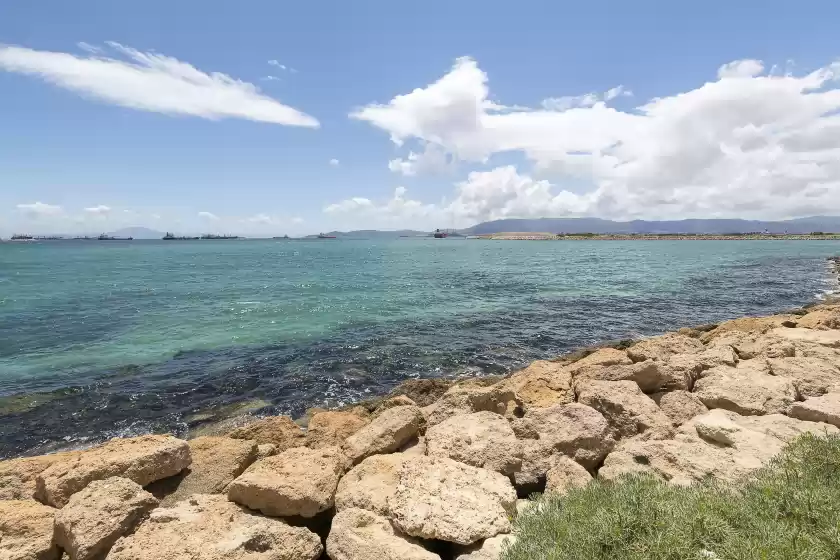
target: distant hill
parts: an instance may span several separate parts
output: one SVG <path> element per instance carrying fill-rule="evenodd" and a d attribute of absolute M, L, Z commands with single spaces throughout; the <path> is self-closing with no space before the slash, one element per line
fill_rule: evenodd
<path fill-rule="evenodd" d="M 429 235 L 429 232 L 413 230 L 381 231 L 379 230 L 356 230 L 346 232 L 336 231 L 326 232 L 325 235 L 334 236 L 337 238 L 356 239 L 382 239 L 397 238 L 403 236 L 416 236 Z M 305 236 L 308 238 L 317 238 L 317 234 Z"/>
<path fill-rule="evenodd" d="M 716 234 L 762 232 L 801 234 L 815 232 L 840 232 L 840 217 L 818 216 L 781 221 L 765 221 L 730 219 L 694 219 L 671 221 L 652 221 L 638 220 L 622 222 L 593 218 L 564 218 L 510 219 L 498 220 L 480 223 L 463 231 L 468 234 L 475 235 L 508 232 L 595 233 L 679 233 Z"/>
<path fill-rule="evenodd" d="M 144 227 L 128 227 L 106 233 L 109 235 L 117 237 L 132 237 L 135 239 L 161 239 L 165 233 Z"/>

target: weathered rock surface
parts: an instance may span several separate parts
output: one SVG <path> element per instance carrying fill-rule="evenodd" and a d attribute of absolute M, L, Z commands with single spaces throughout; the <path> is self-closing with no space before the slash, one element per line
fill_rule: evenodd
<path fill-rule="evenodd" d="M 338 511 L 351 508 L 357 508 L 372 511 L 385 516 L 389 515 L 388 500 L 396 491 L 399 481 L 399 472 L 402 466 L 412 456 L 402 453 L 374 455 L 365 459 L 342 477 L 338 485 L 335 497 L 335 506 Z"/>
<path fill-rule="evenodd" d="M 314 414 L 309 422 L 306 434 L 306 447 L 317 449 L 326 447 L 341 446 L 347 438 L 351 436 L 369 423 L 371 419 L 364 409 L 357 407 L 349 411 L 328 411 Z"/>
<path fill-rule="evenodd" d="M 818 309 L 798 318 L 796 322 L 798 327 L 808 328 L 821 330 L 832 329 L 840 329 L 840 311 L 833 309 Z"/>
<path fill-rule="evenodd" d="M 791 379 L 802 397 L 812 397 L 835 391 L 840 391 L 840 368 L 831 362 L 818 358 L 796 357 L 769 359 L 767 361 L 772 375 Z"/>
<path fill-rule="evenodd" d="M 87 487 L 73 495 L 65 507 L 57 511 L 55 517 L 55 541 L 74 560 L 93 560 L 103 557 L 120 537 L 132 531 L 158 504 L 158 500 L 133 481 L 119 477 L 113 477 L 108 479 L 93 481 Z"/>
<path fill-rule="evenodd" d="M 775 336 L 793 341 L 810 342 L 834 348 L 840 348 L 840 331 L 836 330 L 815 330 L 804 328 L 782 328 L 773 329 L 770 333 Z"/>
<path fill-rule="evenodd" d="M 840 428 L 840 393 L 835 392 L 820 396 L 808 398 L 803 402 L 794 403 L 789 410 L 789 415 L 797 419 L 815 422 L 823 422 Z"/>
<path fill-rule="evenodd" d="M 685 391 L 671 391 L 673 392 L 656 393 L 650 396 L 659 406 L 662 411 L 671 421 L 674 426 L 678 426 L 688 421 L 692 418 L 708 412 L 708 409 L 703 403 L 695 394 Z"/>
<path fill-rule="evenodd" d="M 400 530 L 411 536 L 448 541 L 466 545 L 510 531 L 509 513 L 515 510 L 516 494 L 508 479 L 499 473 L 473 467 L 446 458 L 426 457 L 416 457 L 404 463 L 399 472 L 399 484 L 395 493 L 388 500 L 391 519 Z"/>
<path fill-rule="evenodd" d="M 372 416 L 375 417 L 379 416 L 384 411 L 397 406 L 419 406 L 412 399 L 405 395 L 398 395 L 386 399 L 379 402 L 373 412 Z"/>
<path fill-rule="evenodd" d="M 289 416 L 276 416 L 261 419 L 243 426 L 236 428 L 228 433 L 227 437 L 238 439 L 252 440 L 258 444 L 274 444 L 279 452 L 288 449 L 304 445 L 305 433 Z"/>
<path fill-rule="evenodd" d="M 701 342 L 706 344 L 716 340 L 723 336 L 731 334 L 750 333 L 763 334 L 775 328 L 782 327 L 783 324 L 797 323 L 800 318 L 794 315 L 786 314 L 763 317 L 745 317 L 724 322 L 719 325 L 714 329 L 703 334 L 700 338 Z"/>
<path fill-rule="evenodd" d="M 505 546 L 510 546 L 516 542 L 516 537 L 512 535 L 497 535 L 499 536 L 489 538 L 466 549 L 455 557 L 455 560 L 500 560 Z"/>
<path fill-rule="evenodd" d="M 782 413 L 797 399 L 796 389 L 792 381 L 788 378 L 771 375 L 758 363 L 749 362 L 741 362 L 737 368 L 725 367 L 714 368 L 704 373 L 704 377 L 695 383 L 694 394 L 710 409 L 722 408 L 744 415 L 754 415 Z"/>
<path fill-rule="evenodd" d="M 626 351 L 613 348 L 601 348 L 567 366 L 567 369 L 574 375 L 581 369 L 590 366 L 630 365 L 632 361 L 627 354 Z"/>
<path fill-rule="evenodd" d="M 425 409 L 427 422 L 430 427 L 437 424 L 452 416 L 483 411 L 495 412 L 499 414 L 504 414 L 511 403 L 516 401 L 516 394 L 503 383 L 487 387 L 457 385 L 448 390 L 439 400 Z"/>
<path fill-rule="evenodd" d="M 167 435 L 148 435 L 131 438 L 113 439 L 103 445 L 86 450 L 64 460 L 55 463 L 40 473 L 36 479 L 36 497 L 41 502 L 62 508 L 73 494 L 83 489 L 93 480 L 101 480 L 115 476 L 126 478 L 144 486 L 161 479 L 175 475 L 190 465 L 191 459 L 189 446 L 186 442 Z"/>
<path fill-rule="evenodd" d="M 55 463 L 77 456 L 79 452 L 73 451 L 40 456 L 23 458 L 0 461 L 0 500 L 28 500 L 34 498 L 36 487 L 36 476 Z"/>
<path fill-rule="evenodd" d="M 551 469 L 547 472 L 546 479 L 546 487 L 545 491 L 560 494 L 565 494 L 569 489 L 577 487 L 582 487 L 589 483 L 592 479 L 592 475 L 578 463 L 567 457 L 561 456 L 556 461 Z"/>
<path fill-rule="evenodd" d="M 748 360 L 756 358 L 775 358 L 792 357 L 796 355 L 796 345 L 790 340 L 770 334 L 759 334 L 734 330 L 726 333 L 715 339 L 709 343 L 709 349 L 725 346 L 733 348 L 738 356 L 739 360 Z"/>
<path fill-rule="evenodd" d="M 314 450 L 309 448 L 300 447 L 287 450 L 277 455 L 260 460 L 253 464 L 241 475 L 228 485 L 227 494 L 230 500 L 267 515 L 283 517 L 294 516 L 311 517 L 332 507 L 338 482 L 345 469 L 346 459 L 337 447 Z"/>
<path fill-rule="evenodd" d="M 634 381 L 644 393 L 650 393 L 665 390 L 676 390 L 689 388 L 693 371 L 689 372 L 684 367 L 676 367 L 661 361 L 649 360 L 628 365 L 622 365 L 602 366 L 598 365 L 583 367 L 576 371 L 575 379 L 575 385 L 587 381 L 623 381 L 627 380 Z M 697 367 L 696 362 L 693 367 Z"/>
<path fill-rule="evenodd" d="M 424 423 L 423 413 L 417 406 L 397 406 L 385 411 L 346 440 L 343 448 L 349 459 L 355 464 L 365 458 L 375 454 L 388 453 L 396 451 L 418 435 Z"/>
<path fill-rule="evenodd" d="M 331 528 L 326 544 L 327 555 L 333 560 L 440 560 L 440 556 L 425 549 L 412 539 L 397 533 L 387 518 L 362 509 L 352 508 L 340 511 L 333 519 Z"/>
<path fill-rule="evenodd" d="M 208 494 L 223 493 L 229 483 L 237 477 L 258 458 L 258 448 L 254 441 L 223 437 L 203 436 L 189 441 L 192 464 L 178 475 L 155 482 L 148 487 L 149 491 L 161 500 L 161 506 L 168 507 L 195 494 Z"/>
<path fill-rule="evenodd" d="M 319 537 L 306 528 L 290 526 L 281 520 L 264 517 L 253 513 L 227 500 L 221 495 L 195 495 L 171 508 L 160 508 L 152 512 L 149 520 L 141 525 L 135 533 L 117 541 L 108 556 L 108 560 L 272 560 L 314 560 L 320 557 L 323 550 Z"/>
<path fill-rule="evenodd" d="M 674 333 L 670 333 L 664 335 L 648 338 L 638 343 L 627 349 L 627 354 L 633 362 L 640 362 L 648 360 L 653 360 L 667 362 L 670 357 L 676 354 L 684 354 L 699 353 L 704 350 L 703 344 L 698 340 L 694 338 Z"/>
<path fill-rule="evenodd" d="M 621 438 L 631 437 L 642 433 L 660 439 L 665 439 L 673 435 L 671 420 L 660 409 L 652 399 L 643 393 L 634 381 L 588 381 L 579 386 L 578 402 L 591 407 L 600 412 L 607 420 L 614 432 Z"/>
<path fill-rule="evenodd" d="M 519 443 L 508 421 L 503 417 L 493 412 L 485 411 L 462 415 L 457 415 L 429 428 L 426 434 L 427 456 L 446 457 L 470 465 L 496 471 L 505 474 L 511 474 L 520 468 L 522 454 Z"/>
<path fill-rule="evenodd" d="M 61 554 L 53 538 L 53 528 L 55 509 L 41 504 L 32 500 L 1 500 L 0 505 L 0 559 L 5 560 L 58 560 Z"/>
<path fill-rule="evenodd" d="M 572 376 L 570 369 L 557 363 L 548 361 L 539 360 L 532 363 L 527 367 L 513 374 L 509 379 L 504 381 L 501 385 L 513 391 L 525 406 L 538 408 L 574 402 L 574 393 L 571 386 Z"/>
<path fill-rule="evenodd" d="M 411 379 L 404 381 L 389 393 L 389 397 L 394 397 L 402 395 L 408 397 L 419 407 L 425 407 L 430 405 L 437 401 L 445 392 L 451 388 L 453 384 L 452 380 L 436 378 L 430 378 L 428 379 Z"/>
<path fill-rule="evenodd" d="M 256 460 L 276 455 L 279 451 L 276 445 L 272 444 L 261 444 L 257 446 L 257 455 Z"/>

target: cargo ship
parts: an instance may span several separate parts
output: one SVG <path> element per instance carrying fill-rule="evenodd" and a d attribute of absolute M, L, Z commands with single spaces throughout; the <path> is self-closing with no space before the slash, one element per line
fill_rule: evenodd
<path fill-rule="evenodd" d="M 96 239 L 100 241 L 129 241 L 133 240 L 133 237 L 122 237 L 110 236 L 104 233 L 99 236 Z"/>
<path fill-rule="evenodd" d="M 337 239 L 337 237 L 332 235 L 328 235 L 323 233 L 319 233 L 317 237 L 317 239 Z"/>

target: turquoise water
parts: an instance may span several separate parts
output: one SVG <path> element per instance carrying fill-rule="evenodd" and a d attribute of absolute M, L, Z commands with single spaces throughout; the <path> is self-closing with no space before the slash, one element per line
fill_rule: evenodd
<path fill-rule="evenodd" d="M 410 377 L 502 373 L 533 360 L 601 341 L 641 335 L 748 314 L 769 313 L 809 302 L 831 286 L 824 258 L 840 253 L 838 242 L 762 241 L 536 242 L 404 239 L 388 241 L 337 241 L 57 242 L 0 244 L 0 404 L 0 456 L 113 434 L 159 430 L 184 431 L 191 413 L 250 399 L 262 399 L 273 405 L 266 411 L 299 414 L 308 406 L 342 404 L 377 394 Z"/>

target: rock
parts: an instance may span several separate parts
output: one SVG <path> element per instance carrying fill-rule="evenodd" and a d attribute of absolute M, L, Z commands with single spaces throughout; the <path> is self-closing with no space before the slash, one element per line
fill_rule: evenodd
<path fill-rule="evenodd" d="M 398 406 L 385 411 L 367 425 L 348 438 L 344 443 L 343 449 L 354 465 L 363 459 L 374 454 L 389 453 L 396 451 L 418 435 L 424 422 L 423 414 L 417 406 Z"/>
<path fill-rule="evenodd" d="M 0 504 L 0 557 L 4 560 L 58 560 L 62 554 L 53 540 L 53 528 L 55 509 L 38 503 L 33 500 L 2 500 Z"/>
<path fill-rule="evenodd" d="M 516 401 L 516 394 L 507 386 L 506 381 L 499 384 L 488 387 L 465 386 L 457 385 L 448 390 L 438 401 L 428 407 L 426 411 L 426 420 L 429 427 L 437 424 L 452 416 L 483 411 L 488 411 L 503 414 L 507 411 L 509 404 Z"/>
<path fill-rule="evenodd" d="M 520 468 L 521 462 L 521 449 L 512 428 L 505 418 L 493 412 L 483 411 L 470 414 L 454 416 L 428 429 L 426 434 L 427 456 L 446 457 L 470 465 L 496 471 L 505 474 L 511 474 Z"/>
<path fill-rule="evenodd" d="M 588 406 L 578 403 L 558 405 L 547 408 L 530 410 L 513 425 L 524 431 L 531 431 L 538 437 L 539 441 L 550 449 L 567 455 L 588 469 L 593 470 L 607 454 L 611 451 L 615 444 L 608 422 L 600 412 Z M 523 448 L 523 469 L 525 465 L 525 452 Z"/>
<path fill-rule="evenodd" d="M 525 406 L 541 408 L 558 404 L 566 404 L 574 401 L 574 393 L 571 386 L 572 376 L 568 368 L 554 362 L 539 360 L 532 363 L 528 367 L 513 374 L 509 379 L 502 382 L 502 386 L 512 391 Z"/>
<path fill-rule="evenodd" d="M 563 456 L 557 459 L 554 465 L 546 474 L 546 493 L 550 492 L 560 494 L 565 494 L 570 488 L 582 487 L 588 484 L 592 479 L 592 475 L 578 463 L 567 457 Z"/>
<path fill-rule="evenodd" d="M 642 362 L 648 360 L 654 360 L 663 362 L 667 362 L 672 355 L 679 354 L 701 353 L 704 349 L 703 344 L 697 339 L 687 336 L 674 333 L 670 333 L 660 336 L 652 337 L 641 341 L 627 349 L 626 353 L 633 362 Z"/>
<path fill-rule="evenodd" d="M 693 371 L 688 373 L 684 367 L 676 367 L 664 362 L 650 360 L 629 365 L 597 366 L 589 366 L 579 369 L 575 376 L 575 384 L 588 380 L 605 381 L 621 381 L 628 380 L 636 382 L 642 391 L 646 393 L 651 393 L 664 390 L 676 390 L 689 388 Z M 699 367 L 699 363 L 694 363 L 693 367 Z"/>
<path fill-rule="evenodd" d="M 404 463 L 413 456 L 402 453 L 383 455 L 374 455 L 365 459 L 342 477 L 338 485 L 335 497 L 335 506 L 338 511 L 353 508 L 364 509 L 384 515 L 389 515 L 388 498 L 394 494 L 399 483 L 399 471 Z"/>
<path fill-rule="evenodd" d="M 410 398 L 404 395 L 397 395 L 397 396 L 388 398 L 378 403 L 373 413 L 373 417 L 379 416 L 383 412 L 388 409 L 398 406 L 417 406 L 417 404 Z"/>
<path fill-rule="evenodd" d="M 271 456 L 273 456 L 279 453 L 278 447 L 273 444 L 261 444 L 257 446 L 257 456 L 255 460 L 257 460 Z"/>
<path fill-rule="evenodd" d="M 314 560 L 320 557 L 323 550 L 319 537 L 304 527 L 293 527 L 278 519 L 273 519 L 252 513 L 227 500 L 221 495 L 195 495 L 171 508 L 160 508 L 153 511 L 148 521 L 140 526 L 136 532 L 117 541 L 108 556 L 108 560 L 238 560 Z"/>
<path fill-rule="evenodd" d="M 346 460 L 337 447 L 314 450 L 302 447 L 289 449 L 279 454 L 256 462 L 228 485 L 227 494 L 230 500 L 267 515 L 280 517 L 299 516 L 309 518 L 332 507 L 338 482 L 345 469 Z"/>
<path fill-rule="evenodd" d="M 430 457 L 415 457 L 405 462 L 399 472 L 399 484 L 395 493 L 388 500 L 391 520 L 400 530 L 411 536 L 448 541 L 464 545 L 510 531 L 509 513 L 514 513 L 516 494 L 508 479 L 499 473 L 473 467 L 446 458 Z"/>
<path fill-rule="evenodd" d="M 578 360 L 567 366 L 567 369 L 574 375 L 579 369 L 590 366 L 630 365 L 632 361 L 627 355 L 626 351 L 613 348 L 600 348 L 594 352 Z"/>
<path fill-rule="evenodd" d="M 77 456 L 79 452 L 73 451 L 47 455 L 14 459 L 4 461 L 0 461 L 0 500 L 28 500 L 34 498 L 36 487 L 36 476 L 53 464 Z"/>
<path fill-rule="evenodd" d="M 791 417 L 803 420 L 815 422 L 821 422 L 840 427 L 840 393 L 829 393 L 824 395 L 815 397 L 808 398 L 803 402 L 796 402 L 790 408 L 788 413 Z"/>
<path fill-rule="evenodd" d="M 454 381 L 443 379 L 430 378 L 432 379 L 410 379 L 403 382 L 397 387 L 389 393 L 389 397 L 405 396 L 412 400 L 418 407 L 425 407 L 434 403 L 445 393 L 452 387 Z"/>
<path fill-rule="evenodd" d="M 125 478 L 114 477 L 103 480 L 92 481 L 87 487 L 73 495 L 65 506 L 55 514 L 55 541 L 74 560 L 93 560 L 104 557 L 119 537 L 131 532 L 158 504 L 158 500 L 136 483 Z"/>
<path fill-rule="evenodd" d="M 734 330 L 713 339 L 709 344 L 708 350 L 723 347 L 732 347 L 740 360 L 748 360 L 756 358 L 770 358 L 791 357 L 796 354 L 796 346 L 789 340 L 768 334 L 759 334 Z"/>
<path fill-rule="evenodd" d="M 772 375 L 791 379 L 799 393 L 803 397 L 814 397 L 833 391 L 840 391 L 840 367 L 836 366 L 831 362 L 818 358 L 789 357 L 785 358 L 775 358 L 767 360 Z"/>
<path fill-rule="evenodd" d="M 797 322 L 800 318 L 791 314 L 785 314 L 757 318 L 751 317 L 746 317 L 728 321 L 722 323 L 715 328 L 703 334 L 700 339 L 702 343 L 707 344 L 714 341 L 722 336 L 734 333 L 748 333 L 763 334 L 775 328 L 780 327 L 787 322 Z"/>
<path fill-rule="evenodd" d="M 651 398 L 645 395 L 634 381 L 588 381 L 580 386 L 578 402 L 591 407 L 600 412 L 606 419 L 618 437 L 624 438 L 643 433 L 661 439 L 665 439 L 673 435 L 670 418 L 665 415 Z"/>
<path fill-rule="evenodd" d="M 425 549 L 415 541 L 398 533 L 386 518 L 366 510 L 353 508 L 340 511 L 333 519 L 330 532 L 326 542 L 327 555 L 333 560 L 440 560 L 440 556 Z"/>
<path fill-rule="evenodd" d="M 507 546 L 513 545 L 516 541 L 516 537 L 512 535 L 499 535 L 484 540 L 466 549 L 456 556 L 454 560 L 500 560 L 503 552 Z"/>
<path fill-rule="evenodd" d="M 304 446 L 305 433 L 289 416 L 276 416 L 261 419 L 233 430 L 226 434 L 229 438 L 251 440 L 259 444 L 272 444 L 277 446 L 278 452 L 295 447 Z"/>
<path fill-rule="evenodd" d="M 807 314 L 797 319 L 797 326 L 799 327 L 822 330 L 831 329 L 840 329 L 840 311 L 827 309 L 818 309 Z"/>
<path fill-rule="evenodd" d="M 727 344 L 721 344 L 719 345 L 710 347 L 706 349 L 698 354 L 690 354 L 699 361 L 703 370 L 723 365 L 735 367 L 739 360 L 738 356 L 733 347 Z M 672 356 L 671 361 L 672 362 L 679 356 Z"/>
<path fill-rule="evenodd" d="M 126 478 L 144 486 L 161 479 L 176 475 L 191 464 L 190 447 L 186 442 L 167 435 L 148 435 L 131 438 L 115 438 L 102 445 L 81 452 L 64 460 L 55 463 L 40 473 L 36 479 L 36 498 L 43 503 L 62 508 L 73 494 L 83 489 L 93 480 L 101 480 L 115 476 Z"/>
<path fill-rule="evenodd" d="M 737 368 L 725 367 L 714 368 L 704 373 L 704 377 L 695 383 L 694 394 L 710 409 L 722 408 L 736 412 L 742 415 L 753 415 L 783 413 L 797 398 L 796 389 L 791 379 L 770 375 L 761 369 L 761 365 L 743 361 Z"/>
<path fill-rule="evenodd" d="M 229 483 L 237 477 L 258 458 L 258 449 L 254 441 L 221 437 L 203 436 L 189 441 L 192 462 L 189 468 L 176 476 L 161 480 L 150 485 L 147 489 L 161 500 L 161 506 L 168 507 L 195 494 L 208 494 L 223 493 Z"/>
<path fill-rule="evenodd" d="M 426 441 L 424 436 L 419 436 L 414 438 L 402 446 L 399 450 L 399 452 L 407 455 L 426 455 Z"/>
<path fill-rule="evenodd" d="M 834 330 L 815 330 L 804 328 L 777 328 L 770 331 L 770 334 L 787 340 L 816 343 L 833 348 L 840 348 L 840 331 Z"/>
<path fill-rule="evenodd" d="M 696 416 L 706 413 L 708 409 L 703 403 L 695 394 L 685 391 L 671 391 L 673 392 L 657 393 L 650 396 L 659 406 L 662 411 L 671 421 L 674 426 L 679 426 Z"/>
<path fill-rule="evenodd" d="M 348 411 L 328 411 L 315 414 L 310 420 L 306 434 L 306 446 L 315 449 L 342 445 L 346 439 L 371 422 L 369 416 L 364 409 L 358 407 Z"/>
<path fill-rule="evenodd" d="M 516 488 L 528 494 L 538 491 L 542 491 L 545 484 L 547 474 L 558 462 L 567 457 L 563 453 L 554 449 L 550 442 L 535 440 L 522 440 L 520 444 L 523 456 L 520 468 L 513 474 L 513 480 Z"/>

